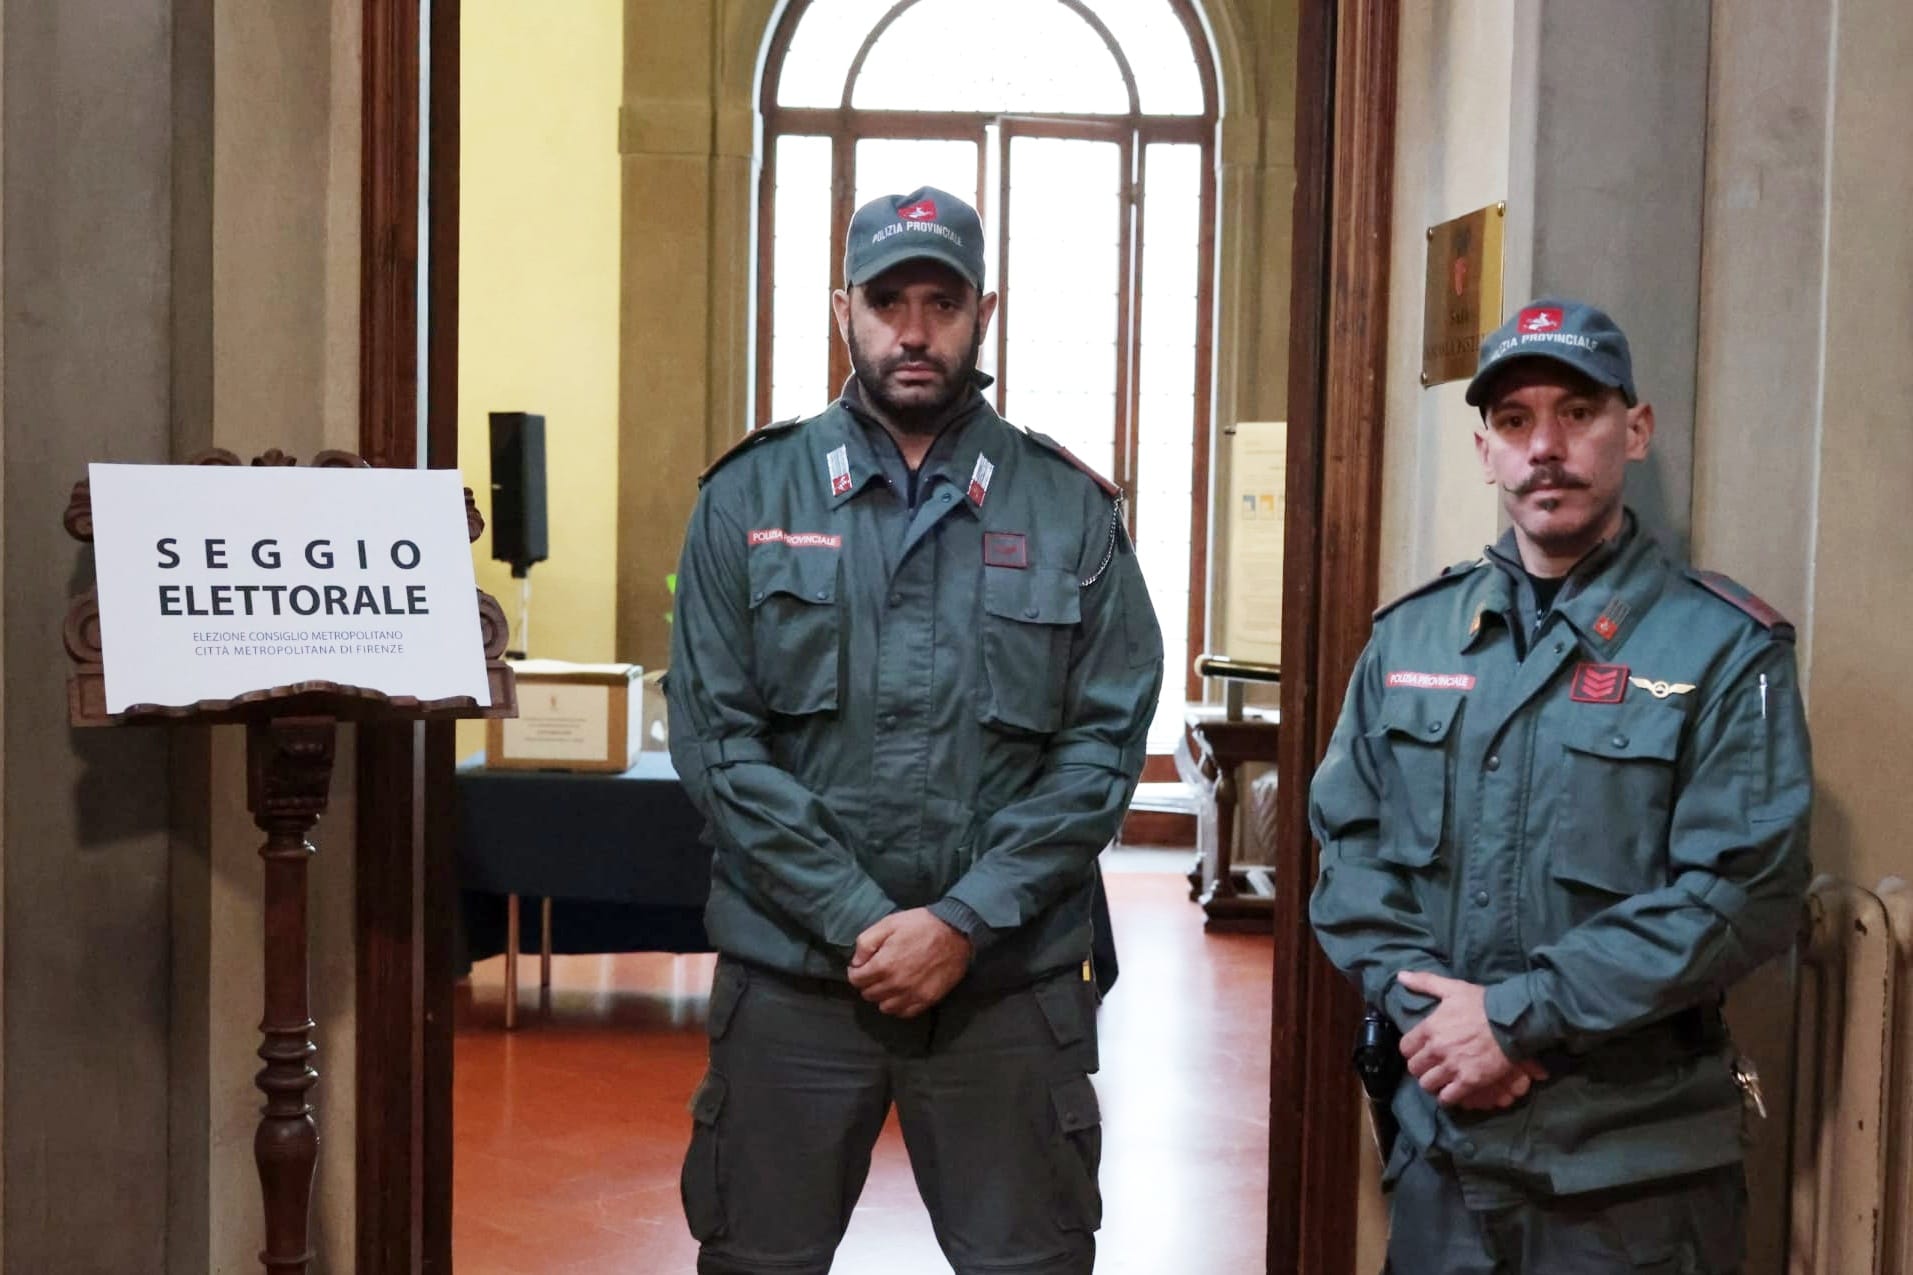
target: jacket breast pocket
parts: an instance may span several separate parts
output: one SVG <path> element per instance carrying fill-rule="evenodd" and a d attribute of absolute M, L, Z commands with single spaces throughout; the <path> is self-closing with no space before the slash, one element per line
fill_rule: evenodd
<path fill-rule="evenodd" d="M 768 548 L 755 551 L 749 564 L 755 680 L 767 707 L 774 713 L 792 715 L 835 712 L 839 706 L 843 639 L 836 552 L 815 549 L 787 550 Z"/>
<path fill-rule="evenodd" d="M 1015 731 L 1049 734 L 1060 728 L 1072 636 L 1081 619 L 1081 588 L 1073 572 L 1050 568 L 1025 569 L 985 567 L 981 643 L 982 672 L 981 719 Z"/>
<path fill-rule="evenodd" d="M 1449 743 L 1462 706 L 1452 697 L 1437 698 L 1425 693 L 1399 695 L 1384 702 L 1377 728 L 1370 736 L 1382 781 L 1383 818 L 1378 852 L 1389 861 L 1406 867 L 1427 868 L 1438 862 L 1449 808 Z"/>
<path fill-rule="evenodd" d="M 1609 905 L 1615 898 L 1660 888 L 1667 883 L 1666 843 L 1674 794 L 1683 714 L 1660 704 L 1647 704 L 1637 712 L 1582 713 L 1563 734 L 1562 771 L 1552 845 L 1552 876 L 1590 897 L 1591 911 Z M 1565 918 L 1572 925 L 1585 917 L 1579 914 Z"/>

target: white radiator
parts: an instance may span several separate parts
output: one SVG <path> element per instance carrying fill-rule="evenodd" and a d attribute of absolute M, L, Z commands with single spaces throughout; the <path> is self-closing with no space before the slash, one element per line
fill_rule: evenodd
<path fill-rule="evenodd" d="M 1788 1275 L 1913 1275 L 1913 1218 L 1909 1218 L 1908 1187 L 1913 1175 L 1913 1138 L 1908 1137 L 1913 1086 L 1907 1074 L 1913 1053 L 1913 893 L 1896 878 L 1883 883 L 1877 893 L 1824 875 L 1811 886 L 1804 921 L 1798 973 L 1791 1153 L 1792 1187 Z"/>

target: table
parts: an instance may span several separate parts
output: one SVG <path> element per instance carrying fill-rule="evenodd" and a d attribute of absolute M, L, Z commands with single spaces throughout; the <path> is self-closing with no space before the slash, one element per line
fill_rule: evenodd
<path fill-rule="evenodd" d="M 1185 721 L 1204 779 L 1209 781 L 1216 814 L 1213 848 L 1200 863 L 1201 887 L 1200 902 L 1205 914 L 1205 929 L 1220 931 L 1272 932 L 1274 897 L 1266 868 L 1239 867 L 1232 864 L 1235 818 L 1239 797 L 1236 775 L 1240 764 L 1252 761 L 1275 762 L 1279 712 L 1273 709 L 1247 709 L 1239 719 L 1231 719 L 1225 710 L 1214 706 L 1200 706 L 1189 709 Z"/>
<path fill-rule="evenodd" d="M 518 916 L 521 895 L 541 899 L 538 933 L 542 986 L 549 986 L 549 959 L 553 949 L 571 952 L 652 951 L 699 952 L 711 950 L 701 920 L 710 880 L 710 849 L 699 840 L 704 820 L 692 804 L 664 751 L 647 751 L 629 770 L 616 774 L 484 769 L 482 752 L 462 763 L 456 772 L 457 866 L 468 959 L 482 959 L 502 950 L 506 956 L 506 1026 L 515 1027 L 521 933 Z M 503 899 L 502 936 L 498 912 Z"/>
<path fill-rule="evenodd" d="M 549 987 L 551 952 L 711 951 L 701 918 L 710 885 L 711 850 L 700 840 L 705 821 L 686 795 L 666 752 L 646 751 L 632 768 L 617 774 L 485 769 L 482 751 L 463 762 L 456 771 L 457 863 L 467 960 L 478 960 L 503 951 L 506 957 L 506 1027 L 516 1025 L 521 896 L 541 899 L 538 932 L 542 987 Z M 1098 990 L 1106 993 L 1116 980 L 1118 968 L 1105 892 L 1098 873 L 1093 904 L 1093 953 Z"/>

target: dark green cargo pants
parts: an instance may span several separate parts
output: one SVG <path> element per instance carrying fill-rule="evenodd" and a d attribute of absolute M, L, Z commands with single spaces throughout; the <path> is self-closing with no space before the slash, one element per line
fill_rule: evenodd
<path fill-rule="evenodd" d="M 1471 1211 L 1452 1172 L 1418 1157 L 1405 1166 L 1393 1189 L 1386 1275 L 1737 1275 L 1743 1263 L 1746 1191 L 1740 1164 L 1640 1186 L 1529 1200 L 1507 1208 Z"/>
<path fill-rule="evenodd" d="M 894 1101 L 918 1186 L 944 1254 L 959 1275 L 1090 1275 L 1099 1216 L 1100 1116 L 1089 1075 L 1097 1066 L 1093 987 L 1074 970 L 1011 992 L 957 993 L 918 1019 L 886 1017 L 848 986 L 772 973 L 724 959 L 719 962 L 710 1004 L 711 1066 L 693 1101 L 693 1134 L 681 1181 L 686 1218 L 700 1244 L 699 1275 L 826 1275 L 865 1181 L 874 1142 Z"/>

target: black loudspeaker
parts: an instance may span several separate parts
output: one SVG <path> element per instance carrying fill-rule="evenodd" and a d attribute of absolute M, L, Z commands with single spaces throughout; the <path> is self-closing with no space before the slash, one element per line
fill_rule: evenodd
<path fill-rule="evenodd" d="M 492 514 L 492 558 L 511 564 L 513 577 L 526 577 L 531 566 L 548 558 L 545 417 L 522 412 L 491 412 L 490 419 Z"/>

